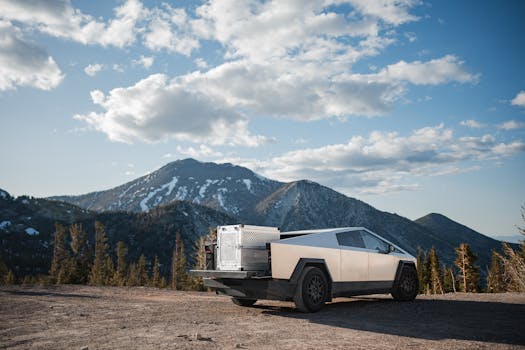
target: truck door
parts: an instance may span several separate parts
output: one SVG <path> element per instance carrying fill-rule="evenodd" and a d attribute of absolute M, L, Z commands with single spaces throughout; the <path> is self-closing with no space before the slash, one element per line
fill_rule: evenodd
<path fill-rule="evenodd" d="M 341 282 L 368 282 L 368 270 L 369 272 L 368 263 L 368 253 L 365 248 L 364 243 L 360 234 L 360 231 L 355 230 L 353 231 L 349 231 L 337 233 L 336 235 L 340 250 L 340 270 Z M 349 286 L 351 289 L 360 287 L 357 285 Z"/>
<path fill-rule="evenodd" d="M 360 231 L 366 249 L 369 253 L 368 258 L 368 268 L 369 272 L 368 275 L 369 281 L 394 281 L 399 258 L 389 253 L 389 244 L 372 234 L 364 230 Z"/>

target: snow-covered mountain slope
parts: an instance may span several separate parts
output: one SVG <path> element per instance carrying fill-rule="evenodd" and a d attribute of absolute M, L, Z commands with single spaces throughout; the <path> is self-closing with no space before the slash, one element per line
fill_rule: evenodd
<path fill-rule="evenodd" d="M 250 217 L 252 208 L 256 206 L 259 201 L 280 187 L 282 183 L 264 178 L 245 168 L 229 164 L 202 163 L 192 159 L 186 159 L 173 162 L 147 175 L 110 190 L 90 193 L 78 196 L 57 196 L 49 199 L 65 201 L 89 209 L 99 211 L 113 211 L 120 210 L 125 211 L 144 212 L 156 206 L 166 204 L 176 200 L 181 200 L 203 205 L 239 217 Z"/>

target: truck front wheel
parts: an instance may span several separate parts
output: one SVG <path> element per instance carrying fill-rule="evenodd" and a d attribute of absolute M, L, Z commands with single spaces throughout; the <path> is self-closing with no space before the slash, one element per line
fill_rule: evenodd
<path fill-rule="evenodd" d="M 324 273 L 318 267 L 309 266 L 304 269 L 298 281 L 296 291 L 293 299 L 298 310 L 305 312 L 317 312 L 323 307 L 325 302 L 328 298 L 328 281 Z"/>
<path fill-rule="evenodd" d="M 233 303 L 239 306 L 249 307 L 254 305 L 257 300 L 255 299 L 251 299 L 237 298 L 233 297 L 232 300 Z"/>
<path fill-rule="evenodd" d="M 413 300 L 417 296 L 419 289 L 419 283 L 416 269 L 412 266 L 405 266 L 402 270 L 401 275 L 398 282 L 394 287 L 391 293 L 394 299 L 402 301 L 409 301 Z"/>

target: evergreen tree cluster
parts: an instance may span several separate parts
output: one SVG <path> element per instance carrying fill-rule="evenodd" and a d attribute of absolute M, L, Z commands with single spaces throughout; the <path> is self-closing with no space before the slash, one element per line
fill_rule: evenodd
<path fill-rule="evenodd" d="M 142 253 L 137 261 L 128 260 L 128 249 L 122 241 L 117 242 L 115 252 L 116 256 L 113 255 L 103 223 L 95 222 L 95 241 L 93 246 L 89 244 L 86 234 L 79 223 L 72 225 L 68 228 L 60 224 L 56 225 L 55 231 L 53 257 L 49 274 L 50 282 L 58 284 L 79 284 L 125 286 L 146 286 L 164 288 L 168 286 L 168 280 L 161 272 L 161 264 L 159 257 L 155 255 L 152 262 Z M 179 232 L 177 233 L 172 256 L 169 284 L 173 289 L 182 290 L 205 290 L 201 279 L 191 277 L 186 273 L 187 265 L 184 243 Z M 201 236 L 197 241 L 194 248 L 195 268 L 201 269 L 205 268 L 205 237 Z M 0 264 L 0 273 L 7 279 L 7 266 Z M 5 266 L 6 272 L 2 272 Z"/>

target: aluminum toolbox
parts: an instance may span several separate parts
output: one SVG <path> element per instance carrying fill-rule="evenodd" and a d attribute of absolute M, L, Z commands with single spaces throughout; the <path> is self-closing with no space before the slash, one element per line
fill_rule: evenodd
<path fill-rule="evenodd" d="M 217 231 L 217 270 L 228 271 L 265 271 L 269 269 L 268 260 L 268 254 L 266 250 L 266 243 L 272 242 L 280 239 L 280 232 L 278 228 L 274 227 L 270 227 L 247 225 L 231 225 L 227 226 L 218 226 Z"/>

